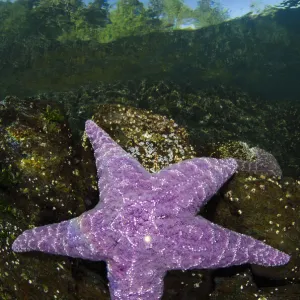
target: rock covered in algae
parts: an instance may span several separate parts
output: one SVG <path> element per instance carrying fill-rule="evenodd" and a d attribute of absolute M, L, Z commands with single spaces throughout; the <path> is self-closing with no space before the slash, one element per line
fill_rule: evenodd
<path fill-rule="evenodd" d="M 0 128 L 1 132 L 0 141 L 1 172 L 0 181 L 0 186 L 11 193 L 11 202 L 17 208 L 21 208 L 24 215 L 30 215 L 30 223 L 36 223 L 40 222 L 40 213 L 47 213 L 47 206 L 50 202 L 55 215 L 66 218 L 70 216 L 69 209 L 72 209 L 73 213 L 78 213 L 85 208 L 77 202 L 73 182 L 77 179 L 72 165 L 73 161 L 73 148 L 71 136 L 65 119 L 65 115 L 60 106 L 54 103 L 43 103 L 28 99 L 22 100 L 15 97 L 7 97 L 4 102 L 6 104 L 0 108 Z M 68 208 L 66 208 L 66 203 L 70 203 Z"/>
<path fill-rule="evenodd" d="M 280 166 L 275 157 L 270 153 L 264 150 L 257 147 L 250 147 L 247 143 L 239 141 L 233 141 L 225 143 L 219 143 L 211 145 L 212 148 L 216 148 L 211 151 L 211 157 L 226 158 L 233 157 L 237 160 L 238 164 L 238 171 L 242 172 L 246 172 L 254 174 L 263 174 L 271 176 L 280 177 L 282 176 L 282 171 Z"/>
<path fill-rule="evenodd" d="M 283 101 L 275 102 L 271 99 L 256 98 L 246 93 L 242 90 L 222 85 L 216 86 L 206 89 L 192 88 L 189 84 L 183 85 L 167 80 L 154 81 L 141 79 L 143 80 L 114 81 L 110 83 L 106 82 L 100 82 L 95 86 L 82 86 L 75 90 L 57 93 L 39 95 L 39 98 L 47 100 L 53 98 L 64 105 L 69 118 L 69 122 L 73 135 L 81 136 L 84 122 L 93 115 L 96 106 L 100 103 L 114 103 L 146 109 L 173 119 L 179 124 L 187 128 L 194 146 L 200 156 L 206 156 L 210 154 L 206 149 L 211 143 L 243 140 L 252 145 L 258 145 L 274 155 L 280 164 L 284 174 L 294 177 L 300 175 L 300 157 L 297 152 L 300 147 L 300 137 L 298 129 L 300 125 L 300 107 L 299 103 Z"/>
<path fill-rule="evenodd" d="M 25 229 L 70 218 L 83 212 L 85 208 L 81 190 L 80 178 L 78 174 L 78 165 L 75 160 L 73 143 L 65 116 L 61 106 L 53 102 L 42 102 L 35 99 L 19 99 L 15 97 L 6 97 L 0 108 L 0 233 L 0 298 L 5 300 L 42 299 L 71 299 L 85 298 L 78 296 L 78 290 L 82 290 L 88 300 L 90 294 L 99 299 L 106 299 L 106 288 L 99 282 L 91 287 L 89 282 L 73 278 L 74 267 L 68 258 L 32 253 L 25 255 L 17 255 L 11 251 L 12 241 Z M 87 274 L 83 269 L 82 274 Z"/>
<path fill-rule="evenodd" d="M 155 159 L 158 154 L 163 153 L 162 157 L 168 153 L 163 150 L 165 145 L 162 139 L 157 139 L 157 135 L 152 132 L 158 132 L 158 128 L 164 132 L 166 123 L 171 122 L 163 117 L 158 115 L 152 115 L 148 112 L 134 108 L 125 107 L 120 105 L 99 105 L 94 116 L 94 121 L 108 132 L 124 149 L 132 154 L 151 172 L 157 171 L 165 166 L 165 164 L 155 165 Z M 196 274 L 201 277 L 197 279 L 198 285 L 194 281 L 193 288 L 175 288 L 170 282 L 174 281 L 172 276 L 165 277 L 166 287 L 163 299 L 169 299 L 170 295 L 174 294 L 183 295 L 191 295 L 199 297 L 205 297 L 209 292 L 213 290 L 212 285 L 208 283 L 214 278 L 216 288 L 220 277 L 216 276 L 207 275 L 205 280 L 199 279 L 203 277 L 202 271 L 193 271 L 194 277 Z M 267 164 L 267 169 L 265 164 L 253 164 L 251 168 L 243 171 L 248 171 L 255 173 L 261 169 L 256 166 L 263 166 L 262 171 L 268 171 L 263 173 L 271 175 L 278 170 L 278 165 Z M 252 276 L 247 266 L 244 272 L 248 272 L 253 286 L 242 294 L 252 297 L 254 292 L 258 293 L 259 289 L 258 279 Z M 239 153 L 232 153 L 231 157 L 233 156 L 243 161 L 252 160 L 257 163 L 258 158 L 255 156 L 256 152 L 246 151 L 244 156 Z M 156 137 L 156 141 L 161 141 L 161 143 L 155 143 L 155 152 L 152 145 L 150 153 L 147 152 L 149 149 L 143 135 L 146 131 L 148 137 Z M 242 282 L 250 282 L 237 275 L 232 282 L 233 287 Z M 182 130 L 184 134 L 181 141 L 188 150 L 193 148 L 187 147 L 188 137 L 186 131 Z M 167 273 L 176 276 L 177 273 L 182 282 L 184 277 L 189 277 L 179 272 L 174 271 Z M 254 223 L 248 225 L 250 233 L 257 230 Z M 84 137 L 84 146 L 86 153 L 91 152 Z M 281 270 L 276 278 L 285 280 Z M 244 228 L 237 227 L 238 232 L 246 233 Z M 191 158 L 198 155 L 194 151 L 188 156 Z M 186 287 L 195 280 L 187 279 Z M 294 245 L 289 245 L 286 249 L 288 253 Z M 258 275 L 265 274 L 260 270 L 256 270 Z M 199 285 L 206 288 L 200 289 L 196 289 Z M 168 161 L 167 165 L 175 162 L 177 161 Z M 253 213 L 250 207 L 249 216 Z M 222 209 L 218 210 L 222 217 Z M 276 212 L 275 204 L 272 209 Z M 251 175 L 244 173 L 245 177 Z M 95 189 L 96 189 L 96 182 L 94 177 Z M 145 128 L 145 123 L 150 125 Z M 161 163 L 165 160 L 157 160 Z M 235 183 L 235 177 L 231 180 Z M 297 230 L 293 233 L 297 236 Z M 258 238 L 263 239 L 259 234 Z M 275 243 L 280 248 L 280 244 Z M 143 131 L 139 130 L 142 126 Z M 274 290 L 278 289 L 275 285 Z M 293 267 L 289 266 L 290 270 Z M 162 124 L 158 121 L 162 121 Z M 178 148 L 178 142 L 176 144 Z M 170 147 L 170 144 L 166 144 Z"/>
<path fill-rule="evenodd" d="M 141 162 L 146 169 L 151 173 L 156 172 L 163 168 L 186 159 L 194 158 L 196 154 L 192 146 L 189 144 L 187 131 L 183 128 L 178 126 L 173 120 L 161 115 L 155 114 L 149 111 L 132 107 L 128 107 L 117 104 L 104 104 L 97 107 L 93 116 L 93 120 L 110 135 L 118 143 L 128 152 Z M 86 134 L 84 138 L 86 141 Z"/>
<path fill-rule="evenodd" d="M 257 176 L 244 173 L 234 175 L 234 180 L 229 182 L 227 189 L 224 195 L 223 201 L 219 201 L 215 216 L 214 221 L 222 226 L 250 235 L 290 254 L 292 259 L 287 265 L 280 268 L 269 269 L 256 266 L 252 266 L 252 272 L 257 273 L 261 276 L 264 276 L 278 280 L 280 279 L 292 283 L 297 283 L 300 279 L 300 250 L 299 246 L 300 230 L 300 181 L 289 178 L 280 179 L 273 177 L 268 177 L 263 175 Z"/>
<path fill-rule="evenodd" d="M 236 268 L 236 272 L 215 272 L 214 279 L 216 288 L 211 295 L 212 300 L 227 296 L 236 299 L 281 299 L 285 297 L 289 299 L 298 299 L 299 295 L 300 263 L 300 248 L 298 242 L 300 238 L 300 181 L 290 178 L 281 178 L 282 174 L 280 166 L 274 156 L 266 151 L 256 147 L 251 148 L 244 142 L 232 142 L 215 144 L 211 156 L 222 158 L 235 156 L 239 165 L 238 171 L 229 182 L 223 196 L 214 206 L 216 208 L 213 220 L 218 224 L 244 234 L 250 235 L 290 254 L 292 258 L 288 265 L 278 268 L 271 269 L 251 264 L 250 271 L 247 266 Z M 234 277 L 228 277 L 234 273 Z"/>

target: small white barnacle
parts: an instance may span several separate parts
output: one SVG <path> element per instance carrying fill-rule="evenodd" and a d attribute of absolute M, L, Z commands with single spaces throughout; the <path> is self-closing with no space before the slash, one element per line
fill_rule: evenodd
<path fill-rule="evenodd" d="M 146 243 L 150 243 L 152 241 L 152 237 L 150 235 L 146 235 L 145 237 L 144 235 L 144 240 Z"/>

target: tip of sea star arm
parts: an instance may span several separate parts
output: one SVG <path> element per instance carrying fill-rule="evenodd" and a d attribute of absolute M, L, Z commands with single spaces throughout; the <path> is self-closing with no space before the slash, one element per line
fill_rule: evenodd
<path fill-rule="evenodd" d="M 101 229 L 94 230 L 94 222 L 101 223 L 101 214 L 92 214 L 91 212 L 87 212 L 76 218 L 58 223 L 51 224 L 38 227 L 24 231 L 14 242 L 12 246 L 12 251 L 19 252 L 38 251 L 51 254 L 59 255 L 63 255 L 85 259 L 94 260 L 103 260 L 106 256 L 106 247 L 110 247 L 115 244 L 111 238 L 104 241 Z"/>
<path fill-rule="evenodd" d="M 97 138 L 97 132 L 104 132 L 95 122 L 91 120 L 87 120 L 85 123 L 85 130 L 90 140 L 93 140 Z"/>
<path fill-rule="evenodd" d="M 60 236 L 65 232 L 63 231 L 59 231 L 55 232 L 54 227 L 59 226 L 57 222 L 57 224 L 47 225 L 26 230 L 16 238 L 17 239 L 13 242 L 12 249 L 13 251 L 18 252 L 39 251 L 51 253 L 55 253 L 54 248 L 55 243 L 56 245 L 57 239 L 56 234 L 61 233 Z M 66 223 L 68 222 L 63 222 Z M 66 226 L 61 226 L 64 227 Z"/>
<path fill-rule="evenodd" d="M 95 122 L 91 120 L 87 120 L 85 123 L 85 130 L 89 136 L 89 133 L 93 132 L 93 131 L 101 129 L 103 131 Z"/>
<path fill-rule="evenodd" d="M 132 156 L 128 153 L 119 145 L 102 129 L 94 122 L 90 120 L 86 121 L 85 130 L 94 150 L 94 154 L 96 162 L 97 173 L 99 178 L 101 177 L 102 181 L 113 182 L 114 188 L 116 185 L 116 183 L 120 183 L 125 177 L 130 178 L 140 176 L 144 176 L 144 178 L 149 178 L 149 174 L 137 160 Z"/>
<path fill-rule="evenodd" d="M 237 265 L 245 263 L 255 264 L 259 265 L 268 266 L 278 266 L 283 265 L 288 263 L 290 259 L 289 255 L 259 240 L 255 239 L 250 236 L 233 232 L 226 230 L 226 239 L 227 249 L 222 259 L 223 263 L 229 263 L 229 265 Z"/>
<path fill-rule="evenodd" d="M 257 245 L 254 246 L 254 248 L 251 253 L 249 262 L 255 264 L 266 266 L 277 266 L 284 265 L 288 263 L 291 257 L 291 256 L 283 252 L 272 247 L 261 242 L 257 242 Z"/>
<path fill-rule="evenodd" d="M 234 265 L 238 265 L 246 263 L 261 265 L 266 266 L 279 266 L 288 263 L 290 259 L 289 255 L 265 243 L 250 236 L 231 231 L 227 229 L 221 227 L 213 223 L 212 227 L 214 231 L 215 238 L 220 237 L 224 246 L 225 251 L 222 253 L 221 257 L 220 262 L 222 266 Z"/>
<path fill-rule="evenodd" d="M 195 218 L 189 222 L 189 230 L 184 232 L 178 240 L 179 248 L 183 258 L 181 261 L 182 265 L 179 267 L 190 268 L 202 268 L 206 269 L 215 268 L 221 268 L 236 265 L 241 265 L 246 263 L 267 266 L 279 266 L 288 263 L 290 259 L 289 255 L 247 235 L 242 234 L 232 231 L 210 222 L 202 218 Z M 189 249 L 193 249 L 192 253 Z"/>
<path fill-rule="evenodd" d="M 87 120 L 85 124 L 85 130 L 94 150 L 95 159 L 106 156 L 113 157 L 119 157 L 128 156 L 128 155 L 124 149 L 120 146 L 111 138 L 107 132 L 106 132 L 94 122 L 90 120 Z"/>
<path fill-rule="evenodd" d="M 88 129 L 94 125 L 95 123 L 91 120 L 87 120 L 85 123 L 85 128 Z"/>
<path fill-rule="evenodd" d="M 24 244 L 24 237 L 25 236 L 21 235 L 13 242 L 12 246 L 12 250 L 15 252 L 25 252 L 30 250 L 27 246 L 25 242 Z"/>

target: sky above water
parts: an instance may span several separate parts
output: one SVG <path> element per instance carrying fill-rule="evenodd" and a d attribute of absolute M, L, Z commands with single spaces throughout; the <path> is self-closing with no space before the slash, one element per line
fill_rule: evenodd
<path fill-rule="evenodd" d="M 231 17 L 236 17 L 241 16 L 247 13 L 251 10 L 251 5 L 254 4 L 258 7 L 257 8 L 263 9 L 266 5 L 276 5 L 280 4 L 283 0 L 253 0 L 221 0 L 220 2 L 224 7 L 229 9 Z M 197 2 L 197 0 L 187 0 L 187 4 L 193 7 Z"/>
<path fill-rule="evenodd" d="M 257 8 L 264 8 L 264 6 L 269 5 L 277 5 L 283 1 L 284 0 L 220 0 L 220 2 L 224 7 L 229 9 L 230 15 L 232 18 L 236 17 L 241 16 L 247 13 L 251 10 L 251 4 L 255 3 Z M 184 0 L 184 2 L 192 8 L 195 8 L 197 4 L 197 0 Z M 116 2 L 116 0 L 108 0 L 110 4 L 112 4 Z M 149 1 L 147 0 L 140 0 L 141 2 L 146 3 Z M 85 3 L 89 3 L 91 1 L 89 0 L 84 0 Z"/>

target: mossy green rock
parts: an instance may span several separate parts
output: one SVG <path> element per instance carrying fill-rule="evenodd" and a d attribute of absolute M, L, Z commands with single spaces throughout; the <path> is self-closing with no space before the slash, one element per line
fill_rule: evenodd
<path fill-rule="evenodd" d="M 0 171 L 0 247 L 1 251 L 0 262 L 0 298 L 5 300 L 28 299 L 76 299 L 77 289 L 88 290 L 98 299 L 106 291 L 100 281 L 91 288 L 88 282 L 74 281 L 72 263 L 70 259 L 37 253 L 16 254 L 11 251 L 11 245 L 16 236 L 26 229 L 71 218 L 82 213 L 85 209 L 83 194 L 80 188 L 82 179 L 78 175 L 72 138 L 66 120 L 66 116 L 59 104 L 52 102 L 42 102 L 35 99 L 20 99 L 16 97 L 7 97 L 0 109 Z"/>
<path fill-rule="evenodd" d="M 288 265 L 278 268 L 265 268 L 257 266 L 252 266 L 252 271 L 257 270 L 261 275 L 266 273 L 268 277 L 286 279 L 296 283 L 300 278 L 300 272 L 298 267 L 300 264 L 300 249 L 299 245 L 300 219 L 300 181 L 289 178 L 278 179 L 273 177 L 259 176 L 255 176 L 240 173 L 242 174 L 235 174 L 233 179 L 229 183 L 223 199 L 218 205 L 214 221 L 222 226 L 245 234 L 266 242 L 266 243 L 291 255 L 291 259 Z"/>

